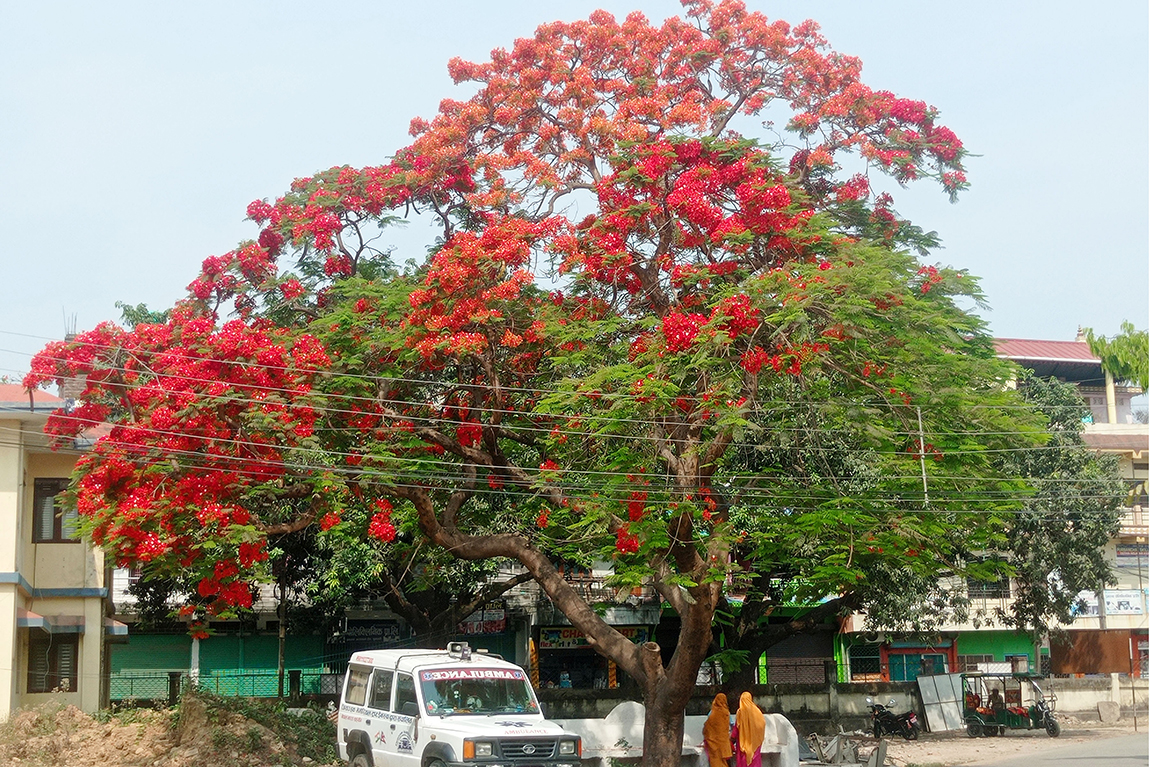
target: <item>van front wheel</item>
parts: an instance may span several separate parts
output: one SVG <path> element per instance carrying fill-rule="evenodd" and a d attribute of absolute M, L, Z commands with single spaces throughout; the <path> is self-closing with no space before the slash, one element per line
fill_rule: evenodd
<path fill-rule="evenodd" d="M 424 767 L 446 767 L 445 763 L 438 759 L 433 759 L 425 764 Z"/>
<path fill-rule="evenodd" d="M 368 757 L 363 751 L 358 751 L 352 758 L 350 762 L 350 767 L 371 767 Z"/>

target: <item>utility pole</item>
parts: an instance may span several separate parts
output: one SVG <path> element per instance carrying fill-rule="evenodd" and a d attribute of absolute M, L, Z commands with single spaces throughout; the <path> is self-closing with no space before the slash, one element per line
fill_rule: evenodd
<path fill-rule="evenodd" d="M 1107 630 L 1107 616 L 1104 590 L 1105 586 L 1104 582 L 1100 582 L 1098 587 L 1097 596 L 1099 620 L 1099 630 Z"/>
<path fill-rule="evenodd" d="M 925 468 L 925 443 L 922 422 L 921 407 L 916 407 L 918 425 L 919 447 L 919 456 L 924 498 L 924 508 L 929 506 L 929 498 L 926 473 Z"/>

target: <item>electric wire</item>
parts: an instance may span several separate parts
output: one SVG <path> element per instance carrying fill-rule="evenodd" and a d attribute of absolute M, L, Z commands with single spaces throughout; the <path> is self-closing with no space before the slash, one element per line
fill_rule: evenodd
<path fill-rule="evenodd" d="M 938 496 L 940 507 L 928 509 L 909 508 L 904 505 L 888 510 L 900 513 L 927 514 L 994 514 L 1017 513 L 1066 514 L 1063 509 L 1005 509 L 998 507 L 987 509 L 957 509 L 941 505 L 950 503 L 983 504 L 1017 500 L 1025 495 L 1013 490 L 991 491 L 984 490 L 949 493 L 940 490 Z M 310 471 L 327 471 L 337 474 L 353 475 L 358 485 L 381 490 L 427 490 L 426 483 L 406 481 L 397 478 L 398 471 L 342 468 L 323 464 L 284 463 L 283 468 Z M 738 488 L 737 506 L 772 503 L 785 505 L 782 510 L 791 515 L 826 511 L 825 507 L 796 505 L 805 499 L 829 502 L 833 497 L 832 493 L 771 492 L 769 488 Z M 564 497 L 574 503 L 628 503 L 634 491 L 659 492 L 658 486 L 635 484 L 616 488 L 591 491 L 580 485 L 559 485 Z M 266 471 L 246 470 L 243 465 L 268 466 L 268 461 L 231 456 L 213 456 L 217 461 L 238 466 L 205 465 L 189 467 L 191 471 L 266 478 Z M 477 484 L 472 491 L 475 496 L 508 497 L 548 501 L 539 491 L 509 482 L 499 489 Z M 896 490 L 880 491 L 869 489 L 863 492 L 867 501 L 876 504 L 918 504 L 919 497 L 910 488 L 902 493 Z M 435 480 L 445 485 L 466 483 L 471 479 L 468 475 L 436 473 Z M 1063 501 L 1111 500 L 1112 496 L 1080 493 L 1061 497 Z M 123 459 L 140 466 L 152 465 L 155 461 L 144 456 Z M 0 445 L 18 446 L 22 443 L 0 441 Z M 615 472 L 611 476 L 623 476 L 623 472 Z M 197 453 L 187 453 L 195 457 L 204 457 Z M 866 509 L 880 513 L 885 510 Z M 663 489 L 670 493 L 670 485 Z M 785 477 L 779 480 L 794 481 Z M 854 511 L 852 506 L 844 511 Z"/>

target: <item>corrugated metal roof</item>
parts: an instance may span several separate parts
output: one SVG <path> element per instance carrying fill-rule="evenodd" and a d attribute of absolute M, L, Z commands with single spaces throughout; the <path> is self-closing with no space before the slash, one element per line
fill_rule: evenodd
<path fill-rule="evenodd" d="M 1105 451 L 1145 453 L 1150 445 L 1150 439 L 1146 433 L 1138 434 L 1121 434 L 1101 433 L 1086 431 L 1083 435 L 1084 442 L 1089 446 L 1096 449 Z"/>
<path fill-rule="evenodd" d="M 1086 341 L 1059 341 L 997 338 L 995 342 L 999 357 L 1015 360 L 1033 360 L 1071 362 L 1094 364 L 1100 364 L 1100 359 L 1092 354 Z"/>

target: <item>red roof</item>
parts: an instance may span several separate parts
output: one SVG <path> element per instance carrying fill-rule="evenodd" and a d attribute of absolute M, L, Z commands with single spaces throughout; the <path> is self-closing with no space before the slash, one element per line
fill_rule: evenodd
<path fill-rule="evenodd" d="M 1150 445 L 1150 438 L 1147 433 L 1135 434 L 1117 434 L 1086 431 L 1082 434 L 1084 442 L 1089 446 L 1099 450 L 1120 452 L 1129 451 L 1137 453 L 1145 453 Z"/>
<path fill-rule="evenodd" d="M 1091 363 L 1100 363 L 1099 357 L 1093 356 L 1086 341 L 1057 341 L 997 338 L 995 342 L 999 357 L 1017 360 L 1034 360 Z"/>
<path fill-rule="evenodd" d="M 29 401 L 29 393 L 22 384 L 6 384 L 0 383 L 0 403 L 10 404 L 15 403 L 20 403 L 27 407 Z M 53 394 L 40 390 L 34 390 L 33 397 L 36 405 L 57 407 L 63 404 L 63 400 Z"/>

